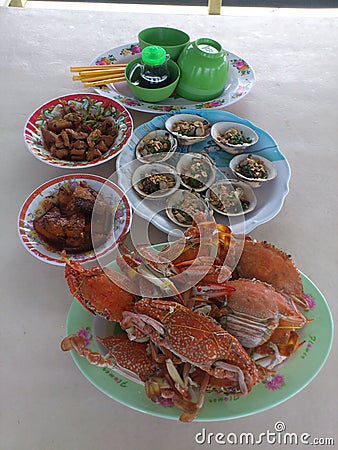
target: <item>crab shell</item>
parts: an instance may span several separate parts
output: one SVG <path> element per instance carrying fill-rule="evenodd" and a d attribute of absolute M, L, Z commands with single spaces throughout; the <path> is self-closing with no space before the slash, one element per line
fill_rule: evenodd
<path fill-rule="evenodd" d="M 64 338 L 61 344 L 61 349 L 64 351 L 74 350 L 80 355 L 86 358 L 92 364 L 101 367 L 107 367 L 113 369 L 118 369 L 123 374 L 133 378 L 134 381 L 143 381 L 149 377 L 154 375 L 159 372 L 159 367 L 151 357 L 147 351 L 147 344 L 138 342 L 130 341 L 126 334 L 119 334 L 103 338 L 96 338 L 108 349 L 108 356 L 104 357 L 100 353 L 94 352 L 85 346 L 83 337 L 78 335 L 73 334 Z"/>
<path fill-rule="evenodd" d="M 97 266 L 87 269 L 77 262 L 70 262 L 66 258 L 65 275 L 71 294 L 90 312 L 111 321 L 120 321 L 122 318 L 122 313 L 126 310 L 133 310 L 135 299 L 135 295 L 131 294 L 128 290 L 132 285 L 132 281 L 123 275 L 108 268 L 103 269 Z"/>
<path fill-rule="evenodd" d="M 135 306 L 136 314 L 126 311 L 123 315 L 122 328 L 129 330 L 133 327 L 147 335 L 155 343 L 169 350 L 183 361 L 198 367 L 216 378 L 226 378 L 230 372 L 232 377 L 235 373 L 242 394 L 247 393 L 248 389 L 243 372 L 248 372 L 252 378 L 252 383 L 256 384 L 258 380 L 258 371 L 256 366 L 237 339 L 225 330 L 212 319 L 194 312 L 182 305 L 168 300 L 142 299 Z"/>
<path fill-rule="evenodd" d="M 297 308 L 291 298 L 278 291 L 272 286 L 258 280 L 242 279 L 227 281 L 228 286 L 234 288 L 226 297 L 226 306 L 223 310 L 224 316 L 221 317 L 220 322 L 233 336 L 236 336 L 239 341 L 244 347 L 253 348 L 263 344 L 269 340 L 274 334 L 276 343 L 285 344 L 288 338 L 283 336 L 286 332 L 295 329 L 300 329 L 307 323 L 307 319 Z M 277 334 L 277 330 L 285 330 Z"/>
<path fill-rule="evenodd" d="M 281 250 L 272 245 L 265 242 L 258 242 L 250 239 L 246 239 L 244 245 L 242 253 L 236 269 L 239 277 L 249 279 L 253 278 L 267 283 L 271 285 L 276 289 L 288 295 L 294 299 L 296 303 L 304 308 L 308 309 L 308 305 L 304 295 L 301 276 L 290 256 Z"/>

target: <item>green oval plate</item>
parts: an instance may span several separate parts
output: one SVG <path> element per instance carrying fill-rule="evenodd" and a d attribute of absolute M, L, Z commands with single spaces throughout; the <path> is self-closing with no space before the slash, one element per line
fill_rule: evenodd
<path fill-rule="evenodd" d="M 275 375 L 257 386 L 245 397 L 230 396 L 217 393 L 210 393 L 206 395 L 204 405 L 195 421 L 213 421 L 233 419 L 258 413 L 269 409 L 289 399 L 303 389 L 312 381 L 322 368 L 329 354 L 333 338 L 333 322 L 330 310 L 323 295 L 310 279 L 301 273 L 304 290 L 313 300 L 313 308 L 306 313 L 306 317 L 315 319 L 302 330 L 301 339 L 305 341 L 303 345 Z M 102 392 L 118 402 L 136 410 L 155 416 L 177 420 L 181 413 L 175 406 L 162 406 L 154 403 L 146 396 L 143 385 L 136 383 L 109 369 L 95 367 L 88 363 L 86 359 L 71 351 L 75 363 L 86 378 L 97 388 Z M 93 316 L 74 299 L 69 312 L 66 326 L 67 334 L 82 333 L 88 341 L 89 347 L 94 351 L 99 351 L 94 342 L 93 331 Z"/>

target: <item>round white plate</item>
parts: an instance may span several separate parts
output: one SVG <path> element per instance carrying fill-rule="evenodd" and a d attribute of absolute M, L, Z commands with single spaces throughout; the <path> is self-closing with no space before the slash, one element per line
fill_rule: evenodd
<path fill-rule="evenodd" d="M 274 139 L 266 132 L 249 121 L 224 111 L 200 111 L 192 110 L 191 113 L 200 115 L 208 120 L 213 124 L 220 121 L 229 121 L 242 123 L 254 129 L 259 137 L 258 142 L 251 147 L 251 152 L 256 155 L 264 157 L 273 162 L 277 169 L 278 174 L 276 178 L 264 184 L 254 191 L 257 198 L 257 205 L 255 209 L 243 216 L 229 218 L 218 213 L 214 215 L 216 222 L 229 226 L 236 233 L 247 233 L 276 216 L 282 207 L 285 198 L 289 190 L 289 181 L 291 173 L 289 165 Z M 133 190 L 131 186 L 132 173 L 141 163 L 135 159 L 135 147 L 138 141 L 148 132 L 158 128 L 163 128 L 167 118 L 174 113 L 158 116 L 150 121 L 139 126 L 134 132 L 126 148 L 116 159 L 116 168 L 118 176 L 118 182 L 128 197 L 135 213 L 152 223 L 163 232 L 170 233 L 176 226 L 169 220 L 165 212 L 165 200 L 156 201 L 142 200 Z M 215 162 L 219 175 L 233 179 L 233 175 L 229 167 L 229 162 L 234 155 L 228 153 L 221 149 L 211 138 L 204 141 L 190 146 L 178 146 L 177 151 L 166 163 L 175 166 L 178 159 L 182 153 L 193 152 L 199 153 L 203 150 Z"/>
<path fill-rule="evenodd" d="M 254 85 L 255 81 L 255 76 L 253 70 L 249 64 L 240 57 L 228 51 L 229 69 L 227 82 L 223 93 L 218 97 L 210 101 L 197 103 L 185 99 L 179 96 L 174 92 L 171 97 L 161 102 L 154 104 L 140 101 L 133 96 L 126 82 L 120 82 L 113 85 L 102 86 L 94 89 L 100 94 L 116 100 L 128 108 L 140 111 L 156 114 L 161 114 L 181 109 L 194 108 L 202 110 L 207 109 L 218 109 L 223 108 L 238 101 L 248 94 Z M 117 63 L 126 63 L 140 56 L 141 49 L 138 43 L 132 43 L 117 47 L 107 51 L 100 55 L 91 62 L 91 65 L 101 65 Z"/>

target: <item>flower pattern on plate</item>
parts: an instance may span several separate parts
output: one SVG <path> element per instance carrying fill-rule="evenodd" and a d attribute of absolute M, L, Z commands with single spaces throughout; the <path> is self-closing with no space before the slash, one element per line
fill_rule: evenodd
<path fill-rule="evenodd" d="M 125 82 L 117 83 L 114 85 L 100 86 L 95 88 L 96 91 L 112 98 L 116 99 L 130 109 L 158 114 L 180 110 L 193 108 L 200 109 L 219 109 L 229 105 L 239 100 L 249 93 L 255 83 L 255 78 L 253 70 L 245 60 L 227 51 L 229 61 L 233 61 L 235 65 L 229 63 L 229 70 L 227 82 L 224 91 L 219 97 L 203 103 L 194 103 L 183 98 L 174 93 L 167 99 L 156 104 L 139 101 L 134 97 L 129 88 Z M 92 64 L 127 63 L 140 56 L 141 49 L 138 41 L 130 44 L 125 45 L 111 49 L 100 55 L 90 63 Z M 242 83 L 243 75 L 247 77 L 246 83 Z"/>
<path fill-rule="evenodd" d="M 285 385 L 285 378 L 283 375 L 279 374 L 275 374 L 268 376 L 268 378 L 263 382 L 268 390 L 275 391 L 282 388 L 281 387 Z"/>
<path fill-rule="evenodd" d="M 233 59 L 229 61 L 235 69 L 236 68 L 241 75 L 241 76 L 250 74 L 250 69 L 248 64 L 242 59 Z"/>

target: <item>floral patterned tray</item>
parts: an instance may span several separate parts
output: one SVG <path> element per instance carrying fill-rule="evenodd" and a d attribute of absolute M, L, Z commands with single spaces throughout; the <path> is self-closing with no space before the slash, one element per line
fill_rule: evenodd
<path fill-rule="evenodd" d="M 208 102 L 196 103 L 187 100 L 179 96 L 174 92 L 171 97 L 161 102 L 155 104 L 143 102 L 135 98 L 131 92 L 126 82 L 121 82 L 114 85 L 109 85 L 94 89 L 99 93 L 114 99 L 118 101 L 128 108 L 140 111 L 152 113 L 163 113 L 187 108 L 206 109 L 216 109 L 223 108 L 238 101 L 248 94 L 254 85 L 255 81 L 255 76 L 253 70 L 248 63 L 238 56 L 228 51 L 229 65 L 229 70 L 227 82 L 222 95 Z M 92 65 L 101 65 L 117 63 L 126 63 L 140 56 L 141 49 L 138 43 L 131 43 L 111 49 L 100 55 L 91 62 Z"/>
<path fill-rule="evenodd" d="M 322 368 L 329 354 L 333 337 L 333 323 L 330 310 L 322 294 L 309 278 L 301 273 L 304 290 L 309 296 L 311 308 L 306 314 L 306 317 L 316 319 L 306 325 L 301 335 L 304 344 L 291 359 L 274 374 L 269 376 L 265 382 L 258 385 L 245 397 L 231 396 L 218 393 L 207 393 L 204 405 L 195 421 L 210 421 L 225 420 L 248 416 L 271 408 L 289 399 L 303 389 L 312 381 Z M 177 408 L 171 405 L 159 405 L 152 402 L 146 395 L 143 386 L 124 377 L 115 371 L 90 365 L 87 360 L 72 351 L 73 360 L 85 377 L 99 390 L 116 401 L 133 409 L 152 415 L 169 419 L 178 420 L 180 412 Z M 93 316 L 75 299 L 69 311 L 66 327 L 67 335 L 76 333 L 84 337 L 86 345 L 94 351 L 99 351 L 95 336 L 105 337 L 111 335 L 112 323 Z M 118 267 L 113 263 L 112 268 Z"/>

